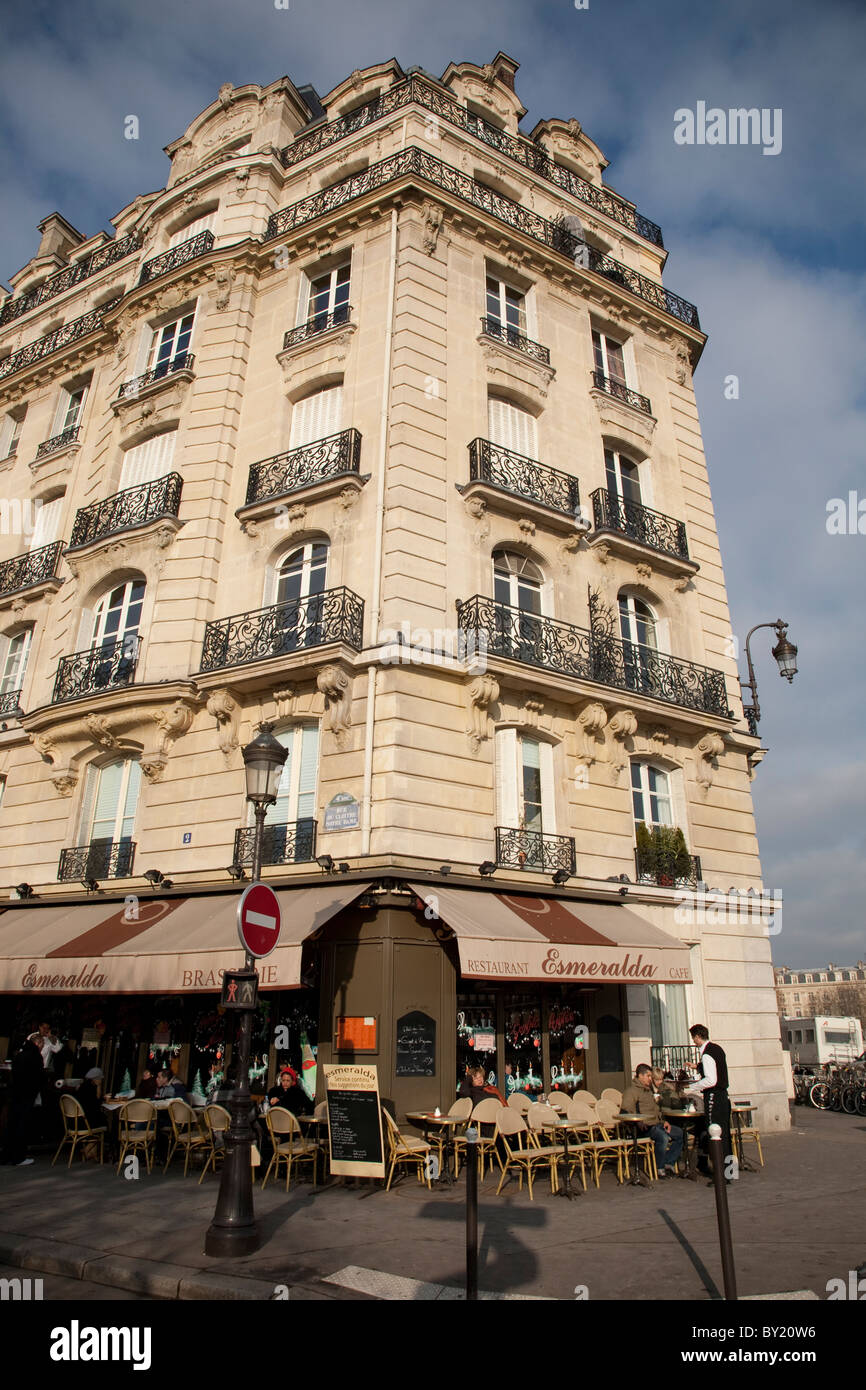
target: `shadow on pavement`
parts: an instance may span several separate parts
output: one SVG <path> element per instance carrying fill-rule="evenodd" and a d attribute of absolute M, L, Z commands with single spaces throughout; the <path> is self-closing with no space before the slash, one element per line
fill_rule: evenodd
<path fill-rule="evenodd" d="M 664 1209 L 658 1208 L 658 1212 L 684 1251 L 703 1282 L 706 1291 L 712 1300 L 724 1301 L 723 1297 L 709 1272 L 679 1227 L 670 1215 Z"/>

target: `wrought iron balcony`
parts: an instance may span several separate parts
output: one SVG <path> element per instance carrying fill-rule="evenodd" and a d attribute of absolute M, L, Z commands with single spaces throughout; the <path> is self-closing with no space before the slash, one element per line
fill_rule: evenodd
<path fill-rule="evenodd" d="M 164 517 L 178 517 L 183 481 L 179 474 L 171 473 L 151 482 L 135 486 L 77 512 L 68 549 L 72 550 L 121 531 L 140 526 Z"/>
<path fill-rule="evenodd" d="M 661 887 L 695 888 L 702 879 L 701 862 L 699 857 L 689 855 L 689 872 L 682 874 L 683 866 L 675 863 L 673 855 L 668 865 L 659 861 L 657 849 L 653 851 L 652 863 L 642 861 L 641 851 L 635 849 L 635 869 L 637 883 L 651 883 Z"/>
<path fill-rule="evenodd" d="M 361 435 L 356 429 L 349 429 L 254 464 L 250 469 L 245 506 L 285 495 L 342 475 L 358 473 L 360 464 Z"/>
<path fill-rule="evenodd" d="M 130 234 L 95 251 L 87 258 L 62 270 L 34 289 L 6 302 L 0 312 L 0 326 L 8 323 L 92 276 L 136 251 L 140 245 L 140 239 L 137 234 Z"/>
<path fill-rule="evenodd" d="M 121 384 L 118 393 L 119 399 L 136 397 L 141 391 L 155 382 L 181 371 L 193 369 L 195 359 L 193 354 L 178 354 L 172 359 L 163 362 L 146 372 L 128 381 Z"/>
<path fill-rule="evenodd" d="M 139 286 L 147 283 L 162 275 L 167 273 L 208 252 L 213 248 L 215 238 L 213 232 L 205 230 L 189 240 L 169 249 L 144 263 L 139 276 Z"/>
<path fill-rule="evenodd" d="M 20 712 L 20 698 L 23 691 L 20 689 L 0 693 L 0 717 L 6 718 L 11 717 L 16 717 Z"/>
<path fill-rule="evenodd" d="M 563 869 L 573 876 L 576 871 L 575 840 L 571 837 L 549 835 L 527 830 L 496 827 L 496 864 L 501 867 L 550 873 Z"/>
<path fill-rule="evenodd" d="M 58 665 L 52 699 L 56 703 L 129 685 L 133 681 L 139 653 L 139 637 L 130 635 L 117 642 L 102 644 L 61 659 Z"/>
<path fill-rule="evenodd" d="M 574 515 L 579 507 L 579 486 L 577 478 L 528 458 L 485 439 L 477 438 L 469 444 L 470 466 L 470 480 L 483 482 L 493 487 L 567 515 Z"/>
<path fill-rule="evenodd" d="M 269 218 L 264 240 L 271 240 L 323 216 L 330 214 L 354 200 L 400 179 L 414 176 L 456 197 L 574 262 L 577 252 L 585 253 L 590 270 L 619 285 L 638 297 L 695 328 L 700 329 L 697 308 L 654 281 L 587 246 L 585 242 L 561 222 L 552 222 L 416 146 L 410 146 L 371 165 L 367 169 L 275 213 Z"/>
<path fill-rule="evenodd" d="M 5 597 L 20 590 L 26 589 L 56 578 L 57 567 L 63 544 L 60 540 L 51 544 L 15 557 L 0 564 L 0 597 Z"/>
<path fill-rule="evenodd" d="M 125 838 L 118 841 L 97 839 L 86 845 L 61 851 L 57 879 L 62 882 L 122 878 L 131 877 L 137 844 Z"/>
<path fill-rule="evenodd" d="M 549 349 L 525 336 L 512 326 L 503 323 L 498 319 L 487 317 L 481 317 L 482 333 L 489 337 L 493 337 L 524 353 L 529 357 L 546 365 L 550 365 L 550 358 Z"/>
<path fill-rule="evenodd" d="M 404 82 L 396 85 L 372 101 L 331 122 L 321 124 L 307 134 L 301 134 L 281 152 L 282 163 L 288 167 L 410 104 L 420 105 L 548 181 L 555 183 L 576 198 L 658 246 L 663 247 L 661 229 L 654 223 L 638 214 L 632 205 L 611 190 L 591 184 L 551 160 L 541 145 L 522 136 L 512 136 L 472 113 L 451 96 L 417 76 L 412 76 Z"/>
<path fill-rule="evenodd" d="M 342 642 L 356 650 L 362 647 L 364 603 L 361 598 L 343 586 L 301 599 L 211 622 L 206 625 L 202 652 L 201 673 L 265 661 L 336 642 Z"/>
<path fill-rule="evenodd" d="M 648 508 L 640 504 L 623 498 L 607 489 L 602 488 L 592 492 L 593 513 L 595 530 L 619 533 L 631 540 L 658 551 L 670 554 L 687 561 L 689 557 L 685 523 Z"/>
<path fill-rule="evenodd" d="M 594 387 L 632 407 L 651 416 L 651 403 L 649 399 L 619 382 L 606 377 L 601 371 L 593 370 L 592 375 Z"/>
<path fill-rule="evenodd" d="M 53 453 L 77 443 L 81 425 L 76 425 L 40 443 L 36 452 L 36 461 Z"/>
<path fill-rule="evenodd" d="M 465 635 L 467 649 L 479 650 L 572 678 L 632 692 L 668 703 L 725 718 L 734 718 L 728 707 L 724 673 L 541 615 L 498 603 L 489 597 L 477 595 L 458 605 L 458 626 Z"/>
<path fill-rule="evenodd" d="M 317 820 L 304 819 L 296 822 L 265 825 L 262 846 L 262 864 L 267 865 L 313 861 L 316 851 Z M 245 827 L 235 831 L 233 863 L 243 866 L 252 866 L 256 827 Z"/>
<path fill-rule="evenodd" d="M 350 323 L 352 309 L 350 304 L 344 304 L 336 307 L 332 312 L 315 314 L 304 323 L 286 332 L 283 341 L 283 351 L 287 349 L 326 332 L 335 327 Z"/>
<path fill-rule="evenodd" d="M 118 302 L 119 296 L 111 302 L 89 312 L 25 346 L 0 361 L 0 379 L 7 377 L 19 370 L 42 360 L 54 352 L 100 329 L 103 322 L 103 315 Z"/>

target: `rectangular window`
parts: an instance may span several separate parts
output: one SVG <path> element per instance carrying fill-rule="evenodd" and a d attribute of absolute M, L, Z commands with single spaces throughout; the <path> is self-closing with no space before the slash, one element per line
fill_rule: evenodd
<path fill-rule="evenodd" d="M 327 326 L 328 315 L 333 315 L 333 322 L 338 323 L 347 321 L 350 289 L 350 264 L 346 263 L 320 275 L 312 275 L 308 277 L 308 289 L 305 320 L 321 330 Z"/>
<path fill-rule="evenodd" d="M 23 424 L 25 411 L 18 414 L 10 413 L 6 415 L 0 428 L 0 460 L 16 454 Z"/>
<path fill-rule="evenodd" d="M 194 312 L 154 330 L 148 362 L 148 370 L 153 370 L 158 374 L 167 374 L 172 364 L 185 357 L 189 350 L 193 330 L 195 313 Z"/>
<path fill-rule="evenodd" d="M 61 515 L 64 502 L 63 496 L 43 503 L 36 514 L 33 530 L 28 548 L 32 552 L 51 544 L 58 539 Z"/>
<path fill-rule="evenodd" d="M 805 1039 L 806 1043 L 810 1043 L 814 1044 L 815 1040 L 815 1035 L 814 1030 L 806 1030 Z"/>
<path fill-rule="evenodd" d="M 81 813 L 79 845 L 87 845 L 97 840 L 106 844 L 132 838 L 142 770 L 138 761 L 128 760 L 109 764 L 103 768 L 89 767 Z"/>
<path fill-rule="evenodd" d="M 295 449 L 339 432 L 342 426 L 342 385 L 319 391 L 296 403 L 293 408 L 289 449 Z"/>
<path fill-rule="evenodd" d="M 612 382 L 625 386 L 626 380 L 623 347 L 619 342 L 593 330 L 592 335 L 595 369 Z"/>
<path fill-rule="evenodd" d="M 651 1039 L 653 1047 L 688 1045 L 686 990 L 685 985 L 665 984 L 650 984 L 648 988 L 650 1008 Z"/>
<path fill-rule="evenodd" d="M 6 649 L 2 675 L 0 679 L 0 696 L 21 690 L 32 637 L 32 628 L 28 628 L 8 639 L 3 639 Z"/>
<path fill-rule="evenodd" d="M 170 248 L 181 245 L 197 236 L 204 231 L 212 230 L 217 215 L 215 210 L 189 223 L 171 235 L 169 244 Z"/>
<path fill-rule="evenodd" d="M 488 401 L 488 435 L 491 442 L 529 458 L 537 459 L 538 453 L 536 420 L 530 413 L 500 398 L 490 397 Z"/>
<path fill-rule="evenodd" d="M 80 424 L 88 390 L 87 383 L 74 389 L 62 388 L 61 389 L 50 437 L 54 437 L 76 427 Z"/>
<path fill-rule="evenodd" d="M 550 744 L 519 737 L 516 730 L 498 730 L 495 747 L 496 765 L 496 824 L 504 828 L 518 828 L 537 833 L 555 834 L 555 803 L 553 773 L 553 750 Z"/>
<path fill-rule="evenodd" d="M 524 294 L 520 291 L 493 276 L 486 276 L 486 316 L 504 329 L 510 328 L 522 335 L 526 335 L 526 302 Z"/>
<path fill-rule="evenodd" d="M 161 434 L 157 435 L 130 449 L 124 454 L 119 491 L 147 483 L 169 474 L 172 470 L 177 431 L 172 430 Z"/>

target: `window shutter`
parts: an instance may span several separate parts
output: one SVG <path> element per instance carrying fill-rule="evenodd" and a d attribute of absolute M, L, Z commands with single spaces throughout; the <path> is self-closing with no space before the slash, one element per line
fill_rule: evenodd
<path fill-rule="evenodd" d="M 497 730 L 495 737 L 495 797 L 496 825 L 508 828 L 517 828 L 519 824 L 518 775 L 518 750 L 517 735 L 514 729 Z"/>
<path fill-rule="evenodd" d="M 178 246 L 195 237 L 204 231 L 212 229 L 215 221 L 216 209 L 210 213 L 188 224 L 173 234 L 169 243 L 170 247 Z"/>
<path fill-rule="evenodd" d="M 114 839 L 121 789 L 122 776 L 124 765 L 121 761 L 102 768 L 99 772 L 92 824 L 92 832 L 85 841 L 100 839 L 110 840 Z"/>
<path fill-rule="evenodd" d="M 80 813 L 78 841 L 78 846 L 89 844 L 94 802 L 97 784 L 99 779 L 99 769 L 90 764 L 86 771 L 85 784 Z"/>
<path fill-rule="evenodd" d="M 544 834 L 556 834 L 556 822 L 553 765 L 553 748 L 551 744 L 542 742 L 539 746 L 542 807 L 542 830 Z"/>
<path fill-rule="evenodd" d="M 6 694 L 21 688 L 32 638 L 33 628 L 28 628 L 8 640 L 3 676 L 0 682 L 0 694 Z"/>
<path fill-rule="evenodd" d="M 49 437 L 53 438 L 63 430 L 64 423 L 69 405 L 70 399 L 70 394 L 65 388 L 61 388 L 58 399 L 57 406 Z"/>
<path fill-rule="evenodd" d="M 36 515 L 29 546 L 29 550 L 33 552 L 43 547 L 51 544 L 58 538 L 60 519 L 64 499 L 62 496 L 42 504 Z"/>
<path fill-rule="evenodd" d="M 126 793 L 123 810 L 123 818 L 121 828 L 121 838 L 131 838 L 133 833 L 136 810 L 140 787 L 141 773 L 140 764 L 135 760 L 127 764 L 129 772 Z"/>
<path fill-rule="evenodd" d="M 171 472 L 177 433 L 176 429 L 153 437 L 127 451 L 124 456 L 119 491 L 152 481 Z"/>
<path fill-rule="evenodd" d="M 535 417 L 509 402 L 490 396 L 488 403 L 489 436 L 491 442 L 530 458 L 537 458 L 537 434 Z"/>
<path fill-rule="evenodd" d="M 277 733 L 275 737 L 280 744 L 287 749 L 288 755 L 282 771 L 276 802 L 267 808 L 265 818 L 266 824 L 286 824 L 290 818 L 289 813 L 291 801 L 291 796 L 293 753 L 295 730 L 291 728 Z"/>
<path fill-rule="evenodd" d="M 318 766 L 318 725 L 305 725 L 301 732 L 301 745 L 300 772 L 298 786 L 297 820 L 314 818 L 315 809 L 315 796 Z"/>
<path fill-rule="evenodd" d="M 289 448 L 294 449 L 336 433 L 341 429 L 342 411 L 342 385 L 317 392 L 296 403 L 293 409 L 290 443 Z"/>

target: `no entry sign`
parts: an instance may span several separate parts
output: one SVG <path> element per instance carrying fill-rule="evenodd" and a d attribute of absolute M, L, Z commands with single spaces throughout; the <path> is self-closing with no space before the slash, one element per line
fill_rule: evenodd
<path fill-rule="evenodd" d="M 278 944 L 281 924 L 281 916 L 279 902 L 273 890 L 264 883 L 253 883 L 247 887 L 241 896 L 238 907 L 238 931 L 241 944 L 256 958 L 268 956 Z"/>

